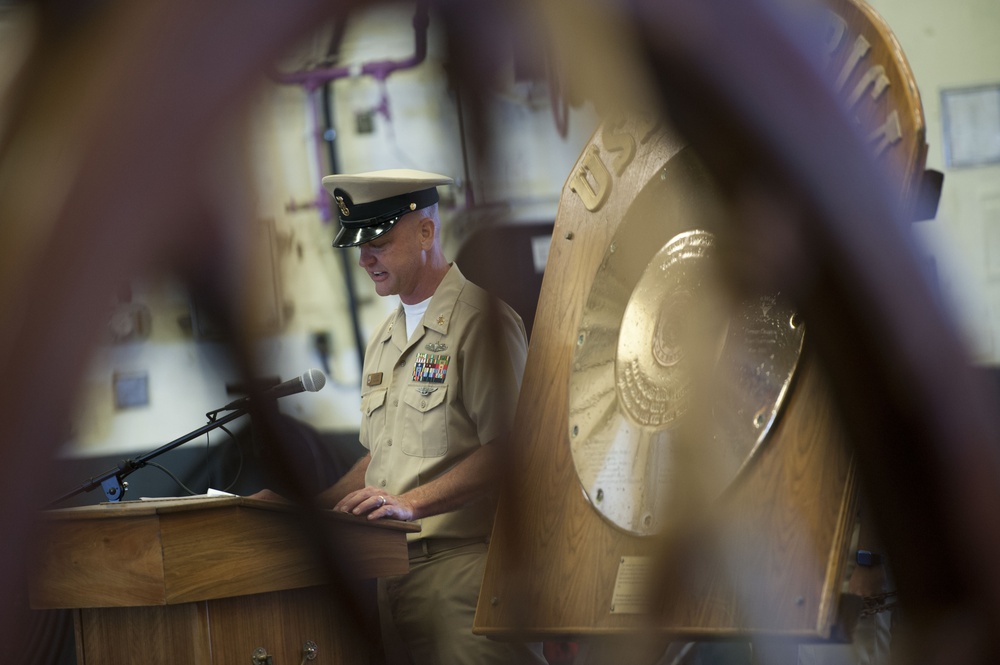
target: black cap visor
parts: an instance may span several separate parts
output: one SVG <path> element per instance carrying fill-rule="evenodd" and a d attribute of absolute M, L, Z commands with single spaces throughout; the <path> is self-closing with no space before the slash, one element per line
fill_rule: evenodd
<path fill-rule="evenodd" d="M 334 247 L 345 248 L 364 244 L 388 232 L 404 215 L 437 203 L 439 199 L 436 188 L 431 188 L 364 204 L 355 204 L 347 193 L 339 188 L 335 190 L 334 197 L 340 212 L 339 217 L 341 228 L 333 242 Z"/>
<path fill-rule="evenodd" d="M 361 245 L 377 238 L 391 229 L 402 216 L 402 215 L 378 224 L 351 228 L 346 227 L 342 222 L 341 227 L 333 242 L 333 246 L 339 248 L 346 248 Z"/>

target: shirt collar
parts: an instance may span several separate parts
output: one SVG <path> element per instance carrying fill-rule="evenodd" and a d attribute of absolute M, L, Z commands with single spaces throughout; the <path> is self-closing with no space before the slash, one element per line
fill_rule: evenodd
<path fill-rule="evenodd" d="M 468 281 L 453 262 L 432 297 L 421 323 L 426 328 L 442 335 L 447 334 L 452 315 L 459 295 Z M 405 339 L 405 316 L 401 302 L 397 307 L 392 323 L 387 327 L 382 337 L 382 341 L 386 341 L 392 338 L 395 327 L 402 327 L 402 335 Z"/>
<path fill-rule="evenodd" d="M 443 335 L 447 334 L 448 330 L 458 297 L 467 281 L 456 264 L 452 264 L 437 288 L 433 297 L 423 318 L 423 325 L 428 329 Z"/>

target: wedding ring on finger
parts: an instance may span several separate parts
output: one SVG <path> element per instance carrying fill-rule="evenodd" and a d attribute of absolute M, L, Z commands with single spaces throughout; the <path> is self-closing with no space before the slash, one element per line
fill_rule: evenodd
<path fill-rule="evenodd" d="M 380 508 L 385 505 L 386 501 L 385 497 L 380 495 L 378 498 L 378 507 Z"/>

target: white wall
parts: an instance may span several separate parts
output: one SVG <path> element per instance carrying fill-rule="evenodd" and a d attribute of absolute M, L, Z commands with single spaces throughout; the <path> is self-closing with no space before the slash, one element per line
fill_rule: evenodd
<path fill-rule="evenodd" d="M 912 68 L 922 99 L 927 123 L 928 167 L 946 173 L 937 219 L 917 224 L 916 228 L 935 258 L 942 293 L 953 306 L 968 339 L 970 351 L 977 363 L 993 365 L 1000 363 L 1000 192 L 1000 165 L 953 169 L 945 164 L 941 103 L 941 90 L 1000 83 L 1000 3 L 995 0 L 959 0 L 955 2 L 941 2 L 933 0 L 870 0 L 870 4 L 887 22 L 896 36 Z"/>

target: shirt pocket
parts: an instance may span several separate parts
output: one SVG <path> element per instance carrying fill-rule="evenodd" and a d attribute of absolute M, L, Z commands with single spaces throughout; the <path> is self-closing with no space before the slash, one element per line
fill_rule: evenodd
<path fill-rule="evenodd" d="M 361 409 L 362 415 L 359 436 L 359 441 L 371 451 L 374 442 L 372 438 L 376 436 L 384 429 L 386 416 L 384 406 L 387 393 L 387 389 L 383 388 L 364 393 L 361 398 Z"/>
<path fill-rule="evenodd" d="M 404 414 L 405 431 L 402 438 L 402 449 L 405 454 L 420 457 L 439 457 L 445 455 L 448 449 L 447 414 L 447 385 L 440 385 L 433 388 L 425 394 L 416 386 L 409 387 L 404 391 L 403 402 L 407 407 Z"/>

